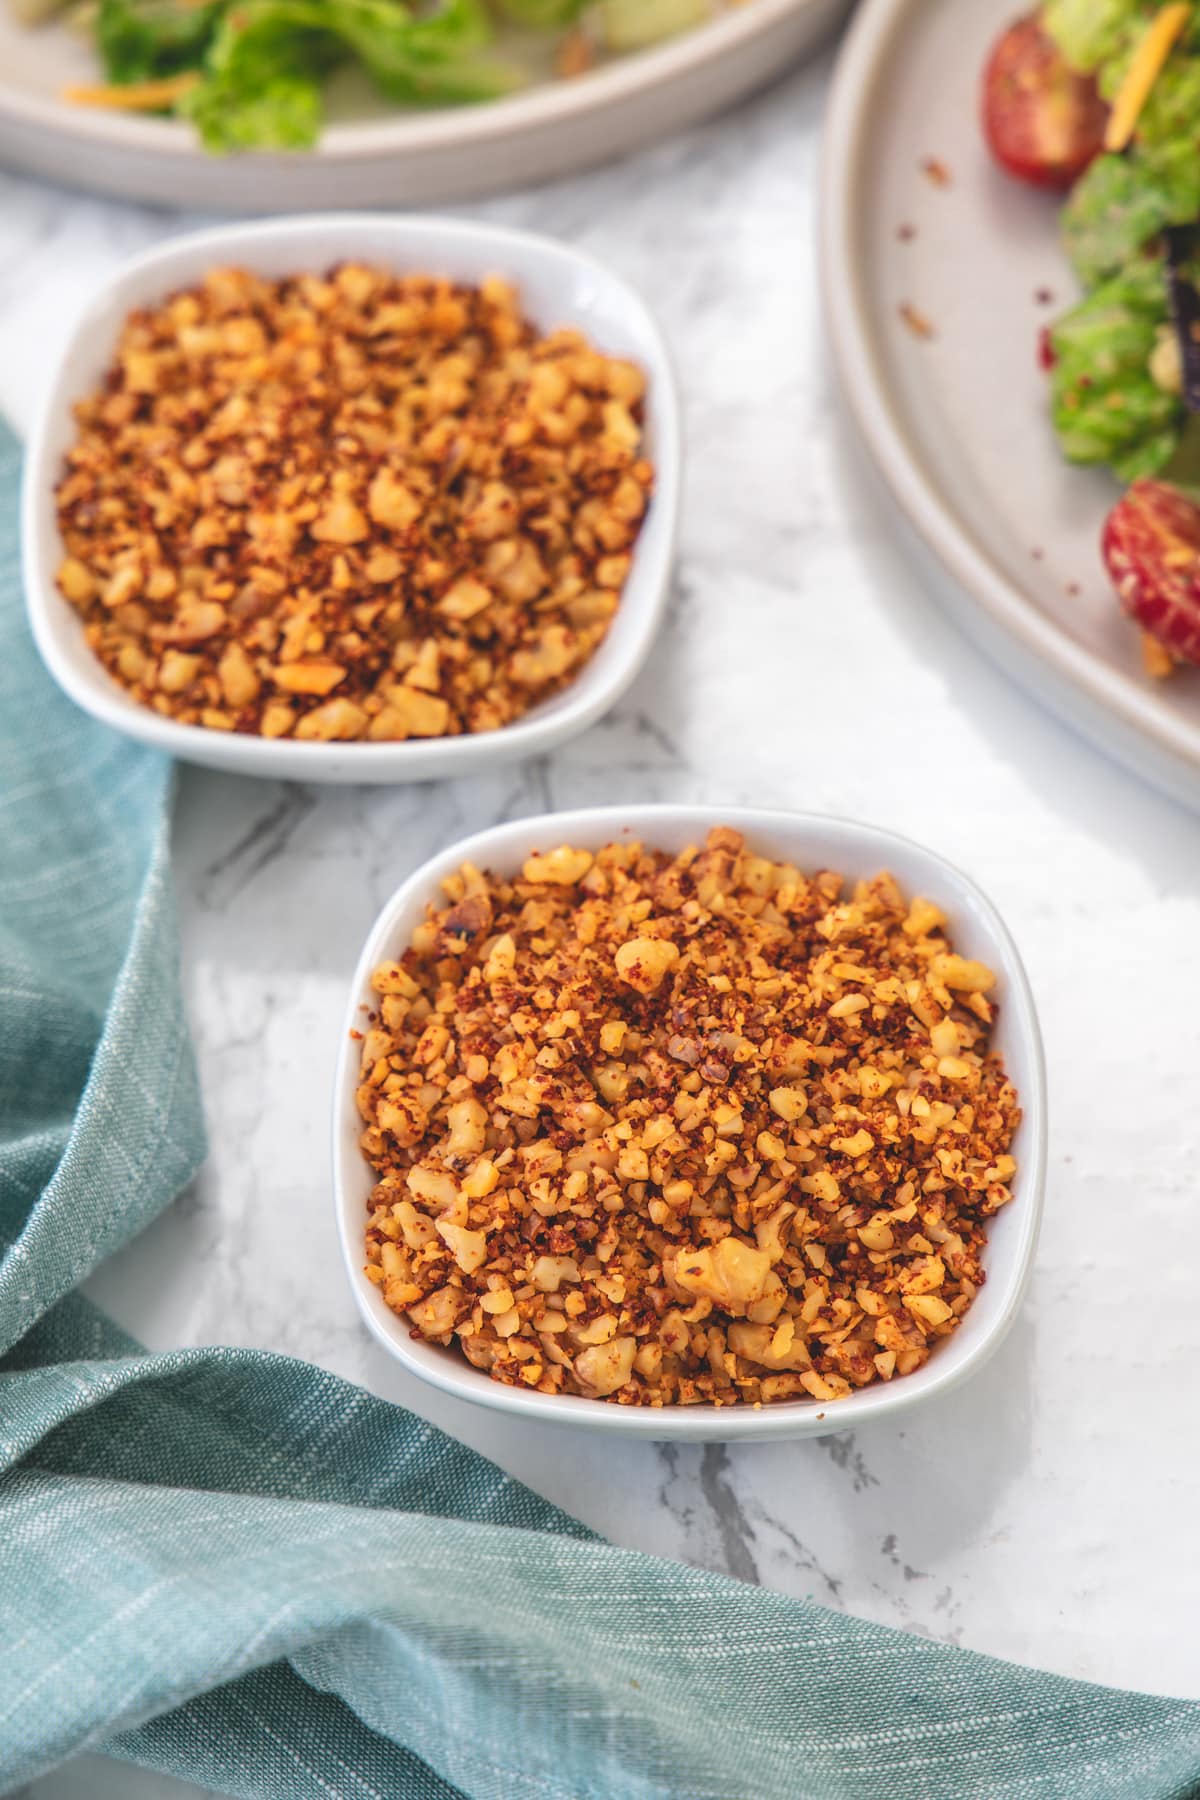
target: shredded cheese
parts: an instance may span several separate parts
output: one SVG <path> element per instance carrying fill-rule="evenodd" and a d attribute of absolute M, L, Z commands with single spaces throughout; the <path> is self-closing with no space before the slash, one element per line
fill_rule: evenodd
<path fill-rule="evenodd" d="M 1144 669 L 1149 676 L 1159 680 L 1166 679 L 1174 672 L 1175 660 L 1168 649 L 1149 633 L 1143 631 L 1140 635 L 1140 644 Z"/>
<path fill-rule="evenodd" d="M 175 76 L 126 85 L 71 86 L 63 90 L 63 98 L 73 104 L 123 110 L 150 111 L 168 108 L 200 80 L 198 73 L 190 71 Z"/>
<path fill-rule="evenodd" d="M 1175 3 L 1161 7 L 1139 44 L 1113 103 L 1105 133 L 1104 146 L 1108 152 L 1121 152 L 1129 144 L 1144 106 L 1174 46 L 1188 22 L 1192 11 L 1191 4 Z"/>

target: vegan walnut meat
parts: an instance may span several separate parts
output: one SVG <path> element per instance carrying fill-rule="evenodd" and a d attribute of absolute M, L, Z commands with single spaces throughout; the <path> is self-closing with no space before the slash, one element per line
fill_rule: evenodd
<path fill-rule="evenodd" d="M 704 846 L 673 857 L 628 841 L 592 853 L 566 846 L 531 856 L 513 881 L 463 866 L 400 958 L 374 972 L 378 1007 L 362 1040 L 362 1148 L 378 1176 L 368 1204 L 366 1273 L 417 1336 L 454 1347 L 500 1382 L 639 1405 L 829 1400 L 916 1369 L 957 1326 L 985 1277 L 980 1260 L 988 1217 L 1010 1200 L 1018 1098 L 989 1042 L 995 1011 L 993 972 L 955 953 L 932 901 L 904 898 L 886 873 L 847 892 L 840 875 L 803 872 L 749 852 L 736 831 L 716 828 Z"/>
<path fill-rule="evenodd" d="M 644 376 L 633 364 L 599 354 L 574 330 L 541 335 L 521 314 L 515 291 L 497 278 L 469 287 L 347 263 L 327 275 L 270 280 L 229 268 L 127 320 L 104 387 L 75 408 L 79 431 L 56 496 L 66 555 L 57 575 L 62 594 L 82 615 L 90 648 L 138 701 L 184 723 L 275 738 L 395 740 L 500 728 L 573 679 L 604 638 L 617 607 L 651 489 L 653 471 L 642 455 Z"/>

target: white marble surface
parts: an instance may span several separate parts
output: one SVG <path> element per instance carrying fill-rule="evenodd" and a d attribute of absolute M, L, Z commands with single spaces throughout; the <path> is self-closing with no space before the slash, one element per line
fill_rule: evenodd
<path fill-rule="evenodd" d="M 1191 1215 L 1200 1148 L 1200 847 L 1195 820 L 1104 761 L 1035 708 L 956 634 L 931 601 L 932 575 L 906 561 L 869 475 L 846 437 L 816 308 L 813 263 L 814 170 L 825 63 L 729 118 L 625 166 L 486 207 L 488 216 L 549 229 L 610 258 L 652 297 L 674 341 L 687 397 L 691 463 L 677 596 L 651 664 L 617 713 L 551 759 L 467 783 L 385 791 L 289 789 L 188 771 L 178 801 L 177 858 L 187 982 L 214 1147 L 198 1186 L 91 1283 L 94 1295 L 151 1346 L 231 1341 L 301 1354 L 429 1415 L 616 1540 L 733 1573 L 906 1629 L 1093 1679 L 1200 1697 L 1200 1561 L 1194 1556 L 1200 1243 Z M 504 1422 L 423 1390 L 367 1342 L 338 1264 L 327 1170 L 327 1109 L 339 1014 L 360 941 L 381 900 L 433 847 L 500 817 L 626 797 L 792 805 L 868 817 L 929 841 L 990 889 L 1023 946 L 1042 1012 L 1051 1074 L 1052 1152 L 1046 1222 L 1029 1303 L 1002 1352 L 974 1382 L 905 1422 L 802 1445 L 654 1449 Z M 0 181 L 0 403 L 20 423 L 67 321 L 103 270 L 182 222 Z M 37 1785 L 39 1800 L 118 1792 L 73 1770 Z M 164 1800 L 175 1787 L 127 1779 L 120 1793 Z"/>

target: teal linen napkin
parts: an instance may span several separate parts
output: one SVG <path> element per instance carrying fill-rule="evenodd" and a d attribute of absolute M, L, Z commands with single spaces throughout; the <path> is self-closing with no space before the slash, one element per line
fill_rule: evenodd
<path fill-rule="evenodd" d="M 316 1369 L 279 1356 L 221 1349 L 147 1355 L 71 1288 L 169 1201 L 197 1167 L 205 1149 L 199 1097 L 181 1003 L 168 860 L 169 766 L 84 719 L 56 693 L 37 661 L 21 615 L 15 541 L 16 446 L 0 445 L 0 1553 L 0 1792 L 89 1748 L 258 1800 L 859 1800 L 1173 1799 L 1198 1791 L 1200 1707 L 1069 1682 L 890 1631 L 677 1564 L 616 1549 L 429 1425 Z"/>

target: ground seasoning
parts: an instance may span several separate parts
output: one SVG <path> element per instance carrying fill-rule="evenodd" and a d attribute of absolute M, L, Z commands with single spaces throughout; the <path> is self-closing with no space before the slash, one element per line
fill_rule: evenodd
<path fill-rule="evenodd" d="M 364 1038 L 359 1096 L 363 1151 L 379 1177 L 369 1200 L 366 1272 L 417 1335 L 454 1347 L 500 1382 L 639 1405 L 827 1400 L 916 1369 L 958 1325 L 981 1283 L 986 1220 L 1010 1200 L 1018 1098 L 989 1042 L 995 1011 L 993 971 L 954 953 L 936 904 L 904 899 L 888 874 L 855 887 L 753 854 L 734 830 L 716 828 L 703 847 L 672 856 L 624 842 L 593 853 L 565 846 L 531 856 L 515 881 L 463 867 L 402 956 L 374 973 L 378 1009 Z"/>
<path fill-rule="evenodd" d="M 80 429 L 56 497 L 66 554 L 57 579 L 101 662 L 142 703 L 185 723 L 276 738 L 390 740 L 496 730 L 571 681 L 604 638 L 618 604 L 653 480 L 642 453 L 644 374 L 630 363 L 601 355 L 573 330 L 542 335 L 522 316 L 515 291 L 497 279 L 474 288 L 347 263 L 327 274 L 270 281 L 229 268 L 127 320 L 105 387 L 75 409 Z"/>

